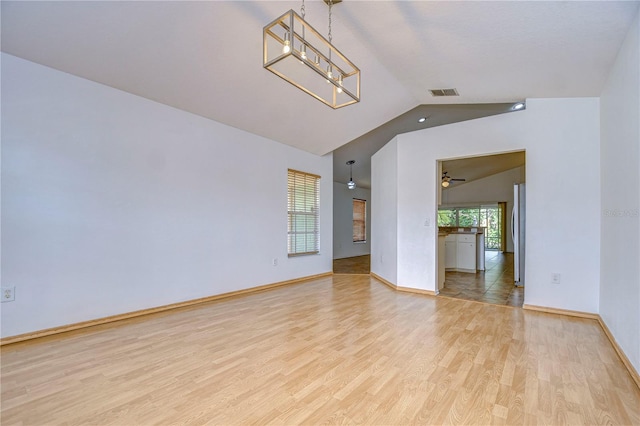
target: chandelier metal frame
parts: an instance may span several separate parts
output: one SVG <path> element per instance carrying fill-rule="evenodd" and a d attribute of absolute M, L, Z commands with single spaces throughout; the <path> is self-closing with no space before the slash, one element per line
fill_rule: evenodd
<path fill-rule="evenodd" d="M 301 90 L 334 109 L 360 102 L 360 70 L 331 43 L 331 7 L 333 2 L 329 1 L 329 41 L 304 20 L 304 2 L 301 10 L 303 17 L 293 10 L 286 12 L 264 27 L 263 32 L 263 67 L 270 71 Z M 330 85 L 323 87 L 319 86 L 317 82 L 323 80 Z"/>

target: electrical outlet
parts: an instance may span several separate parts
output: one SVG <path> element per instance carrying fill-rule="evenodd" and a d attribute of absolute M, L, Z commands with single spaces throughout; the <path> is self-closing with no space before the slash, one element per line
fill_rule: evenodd
<path fill-rule="evenodd" d="M 561 274 L 559 273 L 552 273 L 551 278 L 552 285 L 553 284 L 560 284 L 561 280 Z"/>
<path fill-rule="evenodd" d="M 278 260 L 277 258 L 273 258 L 272 263 L 273 266 L 277 266 L 278 264 Z"/>
<path fill-rule="evenodd" d="M 15 300 L 15 287 L 2 287 L 1 292 L 2 290 L 2 302 L 10 302 Z"/>

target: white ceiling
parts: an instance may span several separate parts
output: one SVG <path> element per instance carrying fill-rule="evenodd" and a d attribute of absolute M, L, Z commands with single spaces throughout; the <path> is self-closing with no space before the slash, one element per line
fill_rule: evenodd
<path fill-rule="evenodd" d="M 362 102 L 334 111 L 262 68 L 262 27 L 289 9 L 299 10 L 301 2 L 271 1 L 136 1 L 22 2 L 2 1 L 2 51 L 234 126 L 322 156 L 422 104 L 511 102 L 531 97 L 599 96 L 620 45 L 638 9 L 639 1 L 538 2 L 532 1 L 484 2 L 428 1 L 368 1 L 346 0 L 334 7 L 333 43 L 362 70 Z M 307 21 L 325 35 L 327 27 L 327 6 L 319 0 L 306 0 Z M 453 98 L 432 98 L 426 89 L 456 87 L 461 96 Z"/>

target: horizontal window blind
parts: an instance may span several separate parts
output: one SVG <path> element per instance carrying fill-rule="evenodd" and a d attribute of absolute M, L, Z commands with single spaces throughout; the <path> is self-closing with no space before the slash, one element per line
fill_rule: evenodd
<path fill-rule="evenodd" d="M 357 199 L 353 199 L 353 242 L 366 242 L 366 200 Z"/>
<path fill-rule="evenodd" d="M 319 188 L 320 176 L 290 169 L 288 171 L 288 255 L 293 256 L 319 253 Z"/>

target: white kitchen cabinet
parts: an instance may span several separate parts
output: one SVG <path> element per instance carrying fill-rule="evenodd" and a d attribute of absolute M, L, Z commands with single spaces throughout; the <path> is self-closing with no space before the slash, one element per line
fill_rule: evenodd
<path fill-rule="evenodd" d="M 450 233 L 445 239 L 444 249 L 445 253 L 444 259 L 445 263 L 445 269 L 449 271 L 454 271 L 474 273 L 478 270 L 484 270 L 484 235 L 479 233 Z"/>
<path fill-rule="evenodd" d="M 449 234 L 445 239 L 445 269 L 455 269 L 457 266 L 457 234 Z"/>
<path fill-rule="evenodd" d="M 462 271 L 476 272 L 476 249 L 475 234 L 472 242 L 466 241 L 457 241 L 456 265 L 456 269 Z"/>
<path fill-rule="evenodd" d="M 439 235 L 438 238 L 438 287 L 437 285 L 438 291 L 444 287 L 445 277 L 445 266 L 446 250 L 445 235 Z"/>

